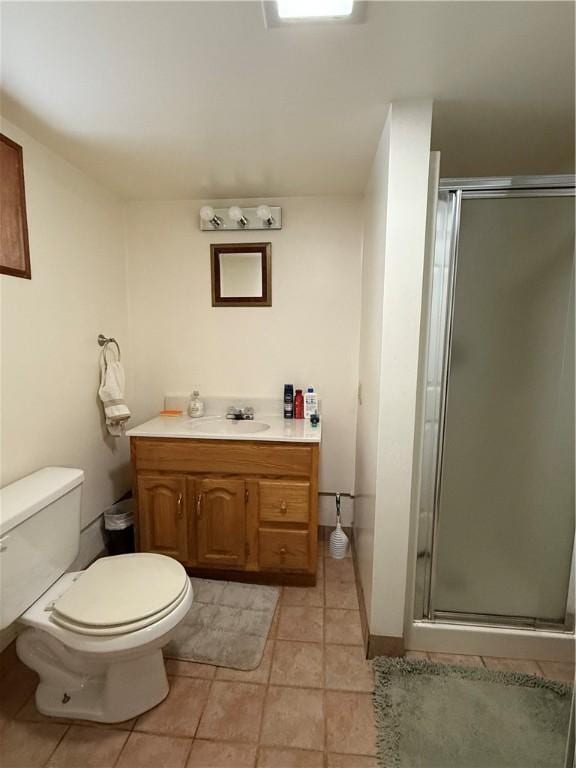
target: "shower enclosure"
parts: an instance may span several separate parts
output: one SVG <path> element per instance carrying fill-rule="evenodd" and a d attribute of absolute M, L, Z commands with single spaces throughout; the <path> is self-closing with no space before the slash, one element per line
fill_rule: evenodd
<path fill-rule="evenodd" d="M 424 621 L 567 632 L 573 630 L 574 466 L 574 235 L 574 176 L 500 179 L 442 180 L 439 189 L 435 250 L 430 285 L 420 489 L 415 601 L 415 620 Z"/>

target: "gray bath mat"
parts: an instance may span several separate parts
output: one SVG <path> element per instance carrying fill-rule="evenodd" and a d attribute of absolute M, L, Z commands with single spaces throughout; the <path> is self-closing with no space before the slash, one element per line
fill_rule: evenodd
<path fill-rule="evenodd" d="M 571 686 L 525 674 L 443 665 L 425 661 L 410 661 L 380 657 L 374 663 L 376 682 L 374 695 L 379 765 L 388 768 L 563 768 L 570 714 Z"/>
<path fill-rule="evenodd" d="M 166 657 L 247 671 L 257 668 L 261 661 L 280 592 L 280 588 L 231 582 L 191 578 L 194 595 L 193 605 L 164 652 Z"/>

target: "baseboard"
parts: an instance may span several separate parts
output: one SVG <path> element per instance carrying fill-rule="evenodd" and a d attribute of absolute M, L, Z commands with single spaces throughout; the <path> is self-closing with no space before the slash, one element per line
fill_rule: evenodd
<path fill-rule="evenodd" d="M 379 656 L 400 657 L 404 655 L 405 649 L 403 637 L 374 635 L 370 634 L 368 639 L 367 658 L 371 659 Z"/>
<path fill-rule="evenodd" d="M 349 533 L 351 541 L 353 564 L 354 566 L 356 587 L 360 613 L 360 617 L 364 648 L 367 658 L 371 659 L 377 656 L 387 656 L 394 657 L 403 656 L 405 651 L 404 641 L 404 637 L 387 636 L 383 636 L 372 634 L 370 632 L 364 594 L 359 571 L 357 557 L 353 527 Z"/>
<path fill-rule="evenodd" d="M 362 633 L 364 649 L 367 657 L 369 648 L 369 626 L 367 613 L 364 594 L 360 576 L 354 534 L 353 526 L 349 534 L 350 538 L 353 564 L 355 575 L 355 581 L 360 614 L 361 629 Z"/>

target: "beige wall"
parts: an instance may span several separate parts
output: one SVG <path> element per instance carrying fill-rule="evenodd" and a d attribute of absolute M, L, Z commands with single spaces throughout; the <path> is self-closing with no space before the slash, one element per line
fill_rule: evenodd
<path fill-rule="evenodd" d="M 355 544 L 358 557 L 358 564 L 369 621 L 371 617 L 374 557 L 374 537 L 376 506 L 377 459 L 380 405 L 382 312 L 387 213 L 387 206 L 390 140 L 390 115 L 388 115 L 373 164 L 370 178 L 366 188 L 363 203 L 364 224 L 362 278 L 362 308 L 359 365 L 360 391 L 361 396 L 358 410 L 356 452 Z"/>
<path fill-rule="evenodd" d="M 371 634 L 402 637 L 405 612 L 412 496 L 414 446 L 428 186 L 432 103 L 424 102 L 393 103 L 390 107 L 364 200 L 365 212 L 360 380 L 362 399 L 358 417 L 355 520 L 360 572 Z"/>
<path fill-rule="evenodd" d="M 127 353 L 128 348 L 121 208 L 117 200 L 88 178 L 14 126 L 3 121 L 2 132 L 23 145 L 32 281 L 3 275 L 0 279 L 2 315 L 2 431 L 1 482 L 3 486 L 48 464 L 82 467 L 86 474 L 82 506 L 82 524 L 84 528 L 129 487 L 127 441 L 118 442 L 106 435 L 97 395 L 99 379 L 97 334 L 101 332 L 117 336 Z"/>
<path fill-rule="evenodd" d="M 219 233 L 199 231 L 198 210 L 205 201 L 198 200 L 127 204 L 125 216 L 130 312 L 132 328 L 135 424 L 158 412 L 166 392 L 187 393 L 196 385 L 204 395 L 282 397 L 284 383 L 315 386 L 321 398 L 324 418 L 320 476 L 320 490 L 349 492 L 353 489 L 360 303 L 361 214 L 359 197 L 305 197 L 265 200 L 283 207 L 284 228 L 280 231 Z M 210 242 L 248 242 L 269 239 L 272 243 L 272 308 L 213 308 L 210 303 Z M 213 205 L 225 205 L 226 201 L 213 201 Z"/>

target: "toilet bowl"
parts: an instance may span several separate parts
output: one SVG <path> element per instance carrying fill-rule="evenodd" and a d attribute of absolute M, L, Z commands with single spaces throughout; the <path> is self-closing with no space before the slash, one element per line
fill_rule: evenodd
<path fill-rule="evenodd" d="M 45 715 L 113 723 L 130 719 L 155 706 L 167 696 L 169 688 L 161 650 L 190 609 L 193 597 L 191 584 L 182 566 L 166 556 L 142 553 L 100 559 L 84 572 L 65 574 L 21 616 L 20 623 L 26 627 L 17 640 L 17 652 L 20 659 L 41 677 L 35 697 L 38 710 Z"/>
<path fill-rule="evenodd" d="M 84 472 L 76 469 L 49 467 L 0 490 L 0 562 L 3 578 L 0 606 L 0 630 L 17 621 L 20 629 L 16 644 L 18 657 L 40 675 L 35 697 L 38 710 L 44 715 L 111 723 L 128 720 L 157 705 L 170 691 L 161 651 L 190 609 L 193 599 L 192 587 L 183 566 L 172 558 L 152 553 L 139 553 L 98 559 L 83 572 L 66 572 L 78 553 L 80 526 L 80 493 Z"/>

